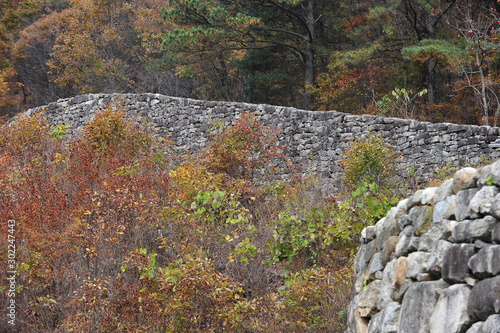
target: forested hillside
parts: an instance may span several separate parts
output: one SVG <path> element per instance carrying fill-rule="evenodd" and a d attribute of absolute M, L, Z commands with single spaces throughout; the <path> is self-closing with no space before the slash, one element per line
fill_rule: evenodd
<path fill-rule="evenodd" d="M 98 92 L 155 92 L 169 95 L 214 100 L 240 101 L 286 105 L 315 110 L 335 109 L 341 111 L 464 123 L 496 125 L 499 108 L 500 59 L 497 32 L 500 27 L 500 4 L 493 0 L 245 0 L 0 0 L 0 110 L 4 114 L 39 105 L 76 94 Z"/>

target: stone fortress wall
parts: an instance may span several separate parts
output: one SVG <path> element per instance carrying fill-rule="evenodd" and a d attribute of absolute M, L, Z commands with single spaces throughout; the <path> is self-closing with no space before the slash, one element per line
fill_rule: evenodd
<path fill-rule="evenodd" d="M 348 313 L 348 333 L 446 333 L 500 333 L 500 160 L 493 164 L 477 169 L 468 167 L 457 172 L 452 179 L 445 181 L 441 186 L 417 191 L 413 196 L 402 201 L 374 226 L 369 226 L 362 231 L 360 247 L 354 262 L 355 280 Z"/>
<path fill-rule="evenodd" d="M 117 105 L 126 111 L 130 117 L 138 117 L 152 124 L 159 135 L 169 135 L 179 149 L 198 149 L 206 144 L 208 136 L 207 130 L 210 120 L 218 119 L 229 125 L 242 111 L 254 112 L 262 123 L 281 130 L 280 142 L 285 145 L 288 153 L 306 171 L 313 171 L 321 178 L 324 192 L 337 189 L 339 183 L 338 176 L 340 169 L 338 161 L 344 148 L 350 139 L 370 133 L 380 134 L 402 154 L 401 163 L 403 167 L 411 167 L 417 176 L 431 175 L 436 166 L 442 166 L 448 162 L 454 165 L 478 162 L 480 157 L 487 156 L 495 159 L 500 157 L 500 145 L 499 128 L 482 126 L 470 126 L 447 123 L 434 123 L 367 115 L 360 116 L 332 111 L 322 112 L 301 110 L 289 107 L 229 102 L 204 101 L 145 93 L 147 94 L 89 94 L 66 99 L 61 99 L 48 105 L 27 111 L 27 113 L 42 109 L 46 110 L 49 122 L 53 125 L 59 123 L 70 124 L 75 132 L 91 119 L 96 111 L 110 105 Z"/>

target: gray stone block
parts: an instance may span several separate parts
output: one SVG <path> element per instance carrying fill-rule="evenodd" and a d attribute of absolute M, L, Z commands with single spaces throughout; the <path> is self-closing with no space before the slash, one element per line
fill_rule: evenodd
<path fill-rule="evenodd" d="M 494 228 L 492 232 L 492 237 L 491 235 L 492 241 L 492 242 L 496 244 L 500 244 L 500 223 L 497 223 Z"/>
<path fill-rule="evenodd" d="M 474 187 L 479 176 L 476 169 L 470 167 L 466 167 L 456 172 L 453 178 L 453 192 L 456 194 L 461 190 L 469 188 Z"/>
<path fill-rule="evenodd" d="M 371 282 L 360 295 L 358 306 L 357 310 L 361 317 L 370 317 L 374 315 L 374 314 L 378 312 L 377 308 L 377 304 L 379 289 L 382 282 L 381 280 L 376 280 Z"/>
<path fill-rule="evenodd" d="M 399 333 L 420 333 L 429 332 L 429 319 L 435 310 L 439 294 L 442 290 L 448 287 L 448 284 L 442 280 L 437 281 L 417 282 L 411 285 L 407 291 L 403 299 L 400 312 L 399 324 Z"/>
<path fill-rule="evenodd" d="M 477 214 L 485 215 L 490 213 L 495 196 L 499 193 L 499 189 L 495 186 L 484 186 L 476 193 L 469 203 L 468 208 L 471 211 Z"/>
<path fill-rule="evenodd" d="M 463 284 L 455 284 L 441 291 L 435 309 L 430 318 L 429 333 L 441 333 L 445 332 L 450 333 L 459 333 L 463 332 L 468 328 L 472 321 L 468 312 L 468 301 L 470 293 L 470 286 Z"/>
<path fill-rule="evenodd" d="M 487 318 L 484 322 L 482 326 L 482 333 L 500 333 L 500 314 L 495 314 L 497 315 L 492 315 Z"/>
<path fill-rule="evenodd" d="M 399 303 L 395 302 L 391 302 L 380 312 L 374 315 L 371 319 L 368 326 L 367 333 L 398 333 L 399 321 L 400 309 L 401 307 Z"/>
<path fill-rule="evenodd" d="M 456 207 L 455 210 L 455 216 L 457 221 L 461 221 L 471 217 L 473 212 L 469 208 L 469 204 L 471 200 L 476 194 L 479 191 L 476 187 L 471 189 L 465 189 L 458 192 L 455 198 Z"/>
<path fill-rule="evenodd" d="M 498 220 L 491 216 L 487 216 L 481 219 L 469 220 L 462 221 L 452 225 L 452 235 L 451 237 L 454 242 L 467 242 L 474 241 L 478 239 L 482 240 L 486 242 L 490 242 L 491 240 L 492 232 L 497 224 Z"/>
<path fill-rule="evenodd" d="M 484 322 L 476 322 L 465 332 L 468 333 L 483 333 L 482 329 Z"/>
<path fill-rule="evenodd" d="M 480 281 L 472 288 L 469 298 L 468 307 L 468 311 L 470 316 L 478 320 L 486 320 L 490 315 L 495 314 L 495 302 L 500 299 L 500 275 L 495 277 L 491 278 Z"/>
<path fill-rule="evenodd" d="M 396 246 L 395 251 L 396 257 L 406 256 L 409 252 L 410 254 L 409 247 L 410 241 L 413 236 L 413 232 L 414 230 L 413 226 L 409 225 L 400 233 L 397 245 Z"/>
<path fill-rule="evenodd" d="M 427 264 L 431 253 L 425 252 L 413 252 L 408 255 L 406 262 L 406 278 L 417 279 L 418 274 L 426 273 L 428 272 L 427 268 Z"/>
<path fill-rule="evenodd" d="M 427 265 L 429 273 L 430 274 L 436 277 L 440 277 L 442 273 L 442 267 L 444 258 L 449 249 L 452 247 L 452 243 L 445 240 L 439 240 L 434 242 L 429 258 Z"/>
<path fill-rule="evenodd" d="M 434 197 L 434 201 L 436 204 L 444 200 L 450 196 L 453 195 L 453 179 L 448 179 L 443 182 L 441 186 L 439 186 L 435 193 Z"/>
<path fill-rule="evenodd" d="M 382 275 L 381 284 L 379 288 L 379 292 L 377 302 L 377 308 L 379 311 L 384 309 L 389 303 L 393 301 L 391 297 L 392 291 L 392 284 L 394 277 L 394 267 L 396 260 L 396 258 L 388 263 L 385 267 Z"/>
<path fill-rule="evenodd" d="M 443 259 L 442 272 L 442 276 L 445 281 L 452 283 L 459 283 L 464 282 L 469 273 L 469 268 L 465 264 L 475 253 L 475 249 L 474 245 L 470 244 L 453 244 L 448 250 L 445 255 Z"/>
<path fill-rule="evenodd" d="M 445 235 L 443 226 L 439 223 L 440 224 L 432 224 L 430 229 L 429 230 L 424 233 L 426 234 L 421 235 L 418 248 L 418 251 L 430 251 L 432 247 L 434 241 L 441 240 L 439 239 L 444 239 L 444 235 Z"/>
<path fill-rule="evenodd" d="M 468 265 L 472 272 L 475 276 L 481 278 L 485 278 L 500 274 L 500 245 L 493 245 L 482 248 L 476 255 L 472 256 L 468 262 Z"/>

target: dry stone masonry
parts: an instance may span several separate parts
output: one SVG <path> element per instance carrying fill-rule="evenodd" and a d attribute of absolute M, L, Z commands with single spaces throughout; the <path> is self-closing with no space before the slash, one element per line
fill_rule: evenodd
<path fill-rule="evenodd" d="M 500 160 L 492 164 L 478 169 L 468 167 L 457 172 L 452 179 L 447 180 L 440 186 L 417 191 L 413 196 L 402 201 L 374 226 L 369 226 L 362 231 L 361 242 L 355 261 L 355 281 L 348 313 L 348 333 L 500 333 Z"/>
<path fill-rule="evenodd" d="M 169 135 L 179 149 L 198 149 L 206 144 L 208 136 L 207 129 L 211 120 L 217 119 L 229 125 L 242 111 L 254 112 L 261 122 L 272 127 L 282 129 L 280 140 L 294 160 L 304 168 L 304 172 L 314 172 L 321 178 L 324 192 L 334 190 L 338 185 L 337 177 L 340 167 L 337 161 L 349 140 L 369 133 L 380 134 L 401 153 L 402 167 L 411 167 L 417 176 L 425 176 L 431 174 L 435 167 L 444 165 L 448 162 L 454 165 L 477 162 L 483 156 L 494 158 L 500 157 L 500 147 L 499 128 L 480 126 L 469 126 L 446 123 L 433 123 L 366 115 L 360 116 L 331 111 L 323 112 L 299 110 L 289 107 L 240 103 L 207 101 L 170 97 L 157 94 L 89 94 L 66 99 L 61 99 L 44 107 L 28 110 L 27 114 L 37 110 L 45 110 L 51 124 L 69 124 L 75 133 L 91 119 L 96 111 L 110 105 L 124 109 L 130 117 L 146 121 L 152 124 L 159 135 Z"/>

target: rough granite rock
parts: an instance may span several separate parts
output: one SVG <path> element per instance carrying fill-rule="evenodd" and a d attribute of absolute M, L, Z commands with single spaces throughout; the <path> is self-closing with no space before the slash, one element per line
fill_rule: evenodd
<path fill-rule="evenodd" d="M 469 273 L 469 267 L 463 263 L 468 262 L 471 257 L 475 254 L 475 248 L 473 244 L 453 244 L 448 250 L 445 255 L 443 259 L 442 270 L 442 276 L 444 280 L 450 283 L 459 283 L 464 282 Z"/>
<path fill-rule="evenodd" d="M 363 229 L 362 234 L 361 232 L 362 244 L 367 243 L 375 239 L 376 235 L 376 230 L 375 226 L 367 226 L 367 227 Z"/>
<path fill-rule="evenodd" d="M 500 244 L 500 223 L 497 223 L 494 229 L 493 228 L 491 239 L 492 237 L 492 242 L 496 244 Z"/>
<path fill-rule="evenodd" d="M 358 293 L 351 301 L 347 310 L 347 315 L 348 329 L 346 333 L 366 333 L 368 326 L 368 322 L 369 322 L 367 318 L 362 318 L 358 311 L 358 307 L 360 296 Z"/>
<path fill-rule="evenodd" d="M 418 251 L 430 251 L 432 247 L 434 241 L 442 239 L 444 239 L 444 229 L 441 223 L 436 224 L 432 223 L 431 228 L 422 235 L 421 235 L 418 248 Z"/>
<path fill-rule="evenodd" d="M 392 285 L 394 277 L 394 267 L 396 260 L 395 258 L 387 264 L 384 269 L 380 287 L 379 288 L 379 292 L 377 302 L 377 309 L 380 311 L 387 307 L 388 304 L 393 301 L 391 296 L 392 294 Z"/>
<path fill-rule="evenodd" d="M 474 241 L 478 239 L 482 240 L 486 242 L 490 242 L 493 229 L 494 229 L 498 221 L 498 220 L 491 216 L 486 216 L 481 219 L 468 220 L 462 221 L 457 223 L 452 226 L 452 235 L 451 237 L 454 242 L 469 242 Z"/>
<path fill-rule="evenodd" d="M 444 258 L 449 249 L 452 247 L 452 243 L 445 240 L 439 240 L 434 242 L 429 258 L 427 266 L 428 268 L 429 274 L 434 275 L 432 276 L 440 277 L 442 273 L 442 267 Z"/>
<path fill-rule="evenodd" d="M 373 255 L 373 256 L 368 267 L 368 276 L 369 280 L 373 280 L 377 278 L 376 277 L 375 274 L 380 271 L 384 270 L 384 266 L 382 263 L 381 258 L 381 254 L 382 253 L 378 252 Z"/>
<path fill-rule="evenodd" d="M 410 242 L 413 235 L 414 230 L 413 226 L 409 225 L 405 227 L 405 228 L 400 234 L 395 250 L 396 257 L 406 256 L 410 253 L 409 248 Z"/>
<path fill-rule="evenodd" d="M 448 284 L 442 280 L 437 281 L 417 282 L 412 284 L 407 291 L 403 299 L 400 312 L 399 327 L 399 333 L 420 333 L 429 332 L 429 319 L 434 311 L 438 300 L 439 293 L 444 289 L 448 287 Z"/>
<path fill-rule="evenodd" d="M 455 199 L 455 195 L 448 197 L 445 199 L 436 203 L 434 207 L 433 214 L 433 223 L 438 223 L 443 221 L 443 219 L 450 219 L 455 218 L 456 203 Z"/>
<path fill-rule="evenodd" d="M 487 165 L 477 169 L 478 173 L 478 179 L 476 183 L 477 187 L 480 188 L 481 188 L 488 185 L 488 178 L 491 177 L 491 166 L 493 165 Z"/>
<path fill-rule="evenodd" d="M 460 190 L 469 188 L 475 186 L 476 180 L 477 180 L 479 176 L 476 169 L 470 167 L 466 167 L 456 172 L 453 178 L 453 191 L 456 195 Z"/>
<path fill-rule="evenodd" d="M 500 315 L 496 314 L 498 315 L 492 315 L 487 318 L 484 322 L 481 329 L 482 329 L 482 333 L 500 333 Z"/>
<path fill-rule="evenodd" d="M 469 297 L 468 308 L 469 315 L 473 318 L 480 320 L 486 320 L 488 316 L 495 314 L 495 302 L 500 299 L 500 275 L 492 278 L 483 280 L 476 283 L 472 289 Z"/>
<path fill-rule="evenodd" d="M 483 278 L 487 278 L 496 275 L 500 274 L 500 245 L 493 245 L 486 247 L 482 248 L 476 255 L 472 256 L 468 262 L 468 265 L 472 272 L 476 277 Z"/>
<path fill-rule="evenodd" d="M 499 219 L 500 219 L 500 193 L 496 195 L 490 208 L 490 213 L 495 217 Z"/>
<path fill-rule="evenodd" d="M 484 186 L 476 193 L 469 203 L 468 210 L 481 215 L 490 214 L 491 209 L 494 197 L 500 192 L 498 188 L 494 186 Z"/>
<path fill-rule="evenodd" d="M 399 240 L 399 236 L 390 236 L 387 240 L 385 244 L 382 249 L 380 258 L 382 265 L 386 265 L 395 255 L 393 255 L 394 253 Z"/>
<path fill-rule="evenodd" d="M 429 333 L 440 333 L 444 332 L 451 333 L 462 333 L 471 323 L 471 319 L 468 313 L 467 306 L 471 287 L 465 284 L 455 284 L 445 289 L 440 292 L 438 301 L 430 319 Z"/>
<path fill-rule="evenodd" d="M 378 280 L 374 280 L 376 281 L 371 282 L 360 295 L 358 306 L 357 310 L 361 318 L 362 317 L 370 317 L 377 313 L 377 297 L 382 281 Z"/>
<path fill-rule="evenodd" d="M 483 333 L 482 329 L 484 322 L 476 322 L 465 332 L 468 333 Z"/>
<path fill-rule="evenodd" d="M 401 305 L 397 302 L 390 302 L 384 309 L 384 310 L 374 315 L 370 321 L 368 326 L 367 333 L 398 333 L 398 323 Z"/>
<path fill-rule="evenodd" d="M 406 207 L 407 211 L 410 211 L 413 207 L 422 205 L 421 204 L 422 194 L 423 191 L 422 190 L 418 190 L 409 198 L 408 199 Z"/>
<path fill-rule="evenodd" d="M 407 214 L 404 215 L 397 219 L 397 223 L 400 230 L 404 230 L 406 227 L 411 225 L 412 223 L 412 222 Z"/>
<path fill-rule="evenodd" d="M 408 255 L 406 262 L 406 278 L 416 279 L 419 274 L 427 273 L 428 272 L 427 268 L 427 264 L 431 253 L 425 252 L 413 252 Z"/>
<path fill-rule="evenodd" d="M 500 160 L 497 160 L 497 161 L 493 163 L 489 169 L 489 175 L 486 177 L 491 177 L 492 182 L 496 185 L 500 185 Z"/>
<path fill-rule="evenodd" d="M 453 195 L 453 179 L 449 179 L 445 181 L 444 181 L 441 186 L 439 186 L 435 193 L 434 198 L 434 200 L 435 204 L 439 203 L 439 202 L 444 200 L 452 195 Z"/>
<path fill-rule="evenodd" d="M 411 279 L 406 278 L 406 257 L 401 257 L 396 260 L 394 267 L 394 275 L 392 283 L 392 292 L 391 296 L 393 300 L 400 302 L 408 288 L 412 284 Z"/>
<path fill-rule="evenodd" d="M 414 228 L 414 232 L 418 237 L 421 232 L 429 227 L 432 222 L 433 208 L 432 206 L 421 206 L 419 207 L 415 207 L 410 211 L 409 216 L 412 222 Z"/>
<path fill-rule="evenodd" d="M 462 221 L 468 218 L 474 217 L 472 212 L 469 208 L 469 203 L 479 190 L 476 188 L 472 188 L 470 189 L 465 189 L 460 191 L 456 194 L 455 201 L 456 205 L 455 210 L 455 216 L 457 221 Z"/>
<path fill-rule="evenodd" d="M 438 188 L 436 187 L 431 187 L 424 189 L 422 193 L 421 202 L 422 205 L 433 205 L 435 201 L 435 195 Z"/>

